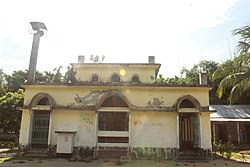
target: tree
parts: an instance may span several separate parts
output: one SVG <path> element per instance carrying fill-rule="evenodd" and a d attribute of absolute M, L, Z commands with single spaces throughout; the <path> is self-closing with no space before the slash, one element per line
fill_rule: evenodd
<path fill-rule="evenodd" d="M 76 73 L 73 68 L 72 66 L 68 66 L 67 69 L 67 71 L 65 73 L 64 82 L 67 83 L 77 83 L 76 74 Z"/>
<path fill-rule="evenodd" d="M 196 64 L 189 70 L 187 68 L 183 68 L 181 71 L 182 76 L 184 73 L 186 80 L 186 84 L 198 85 L 199 83 L 199 74 L 204 71 L 205 72 L 208 74 L 208 84 L 212 84 L 212 75 L 216 70 L 218 67 L 218 63 L 212 61 L 203 60 Z"/>
<path fill-rule="evenodd" d="M 0 69 L 0 96 L 3 95 L 6 91 L 6 85 L 5 82 L 6 84 L 5 78 L 6 74 L 4 73 L 2 69 Z"/>
<path fill-rule="evenodd" d="M 27 79 L 27 70 L 25 71 L 20 70 L 18 71 L 14 71 L 11 75 L 7 75 L 5 76 L 7 85 L 7 91 L 11 91 L 14 92 L 19 90 L 22 84 L 24 84 Z"/>
<path fill-rule="evenodd" d="M 230 104 L 237 103 L 242 96 L 247 95 L 248 92 L 249 94 L 250 82 L 250 54 L 248 53 L 250 46 L 250 26 L 246 26 L 239 29 L 237 29 L 233 31 L 233 35 L 238 35 L 240 36 L 240 40 L 238 43 L 238 50 L 239 56 L 235 57 L 233 60 L 229 60 L 224 63 L 217 69 L 213 75 L 213 80 L 220 79 L 218 78 L 223 78 L 220 83 L 217 90 L 217 94 L 219 98 L 222 98 L 226 93 L 228 91 L 230 92 L 228 96 L 228 100 Z"/>
<path fill-rule="evenodd" d="M 232 34 L 235 35 L 236 35 L 240 36 L 240 40 L 238 42 L 238 51 L 240 54 L 244 54 L 249 52 L 250 46 L 250 26 L 245 26 L 238 29 L 235 29 Z"/>
<path fill-rule="evenodd" d="M 250 68 L 248 64 L 247 66 L 244 60 L 246 55 L 244 54 L 237 57 L 236 56 L 233 60 L 229 60 L 224 63 L 218 68 L 213 75 L 213 80 L 217 80 L 222 78 L 217 90 L 217 95 L 220 99 L 224 96 L 228 96 L 228 100 L 230 104 L 237 103 L 240 97 L 241 97 L 246 94 L 249 90 L 250 86 Z"/>
<path fill-rule="evenodd" d="M 19 91 L 13 92 L 8 92 L 4 94 L 4 95 L 0 97 L 0 128 L 2 128 L 3 129 L 5 133 L 13 133 L 18 134 L 20 126 L 21 116 L 21 112 L 17 110 L 18 105 L 19 106 L 22 106 L 24 97 L 24 93 L 22 89 L 17 90 Z"/>

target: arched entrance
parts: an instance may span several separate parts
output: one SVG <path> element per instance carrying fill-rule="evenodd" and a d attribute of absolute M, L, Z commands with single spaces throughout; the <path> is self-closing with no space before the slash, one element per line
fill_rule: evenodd
<path fill-rule="evenodd" d="M 51 97 L 46 94 L 40 93 L 41 94 L 37 94 L 32 100 L 31 105 L 31 112 L 32 116 L 31 123 L 30 127 L 31 127 L 30 139 L 31 147 L 34 148 L 47 148 L 49 143 L 48 141 L 49 139 L 49 133 L 50 119 L 50 115 L 52 107 L 52 101 Z"/>
<path fill-rule="evenodd" d="M 185 96 L 179 101 L 177 111 L 178 111 L 179 119 L 179 146 L 181 153 L 186 154 L 188 154 L 194 152 L 198 152 L 198 148 L 200 147 L 201 140 L 200 142 L 200 120 L 199 116 L 200 112 L 200 105 L 199 103 L 194 97 L 190 96 Z"/>
<path fill-rule="evenodd" d="M 124 99 L 124 98 L 118 95 L 114 94 L 112 95 L 104 98 L 100 104 L 99 106 L 98 113 L 98 119 L 97 146 L 97 151 L 98 157 L 118 157 L 123 156 L 128 154 L 129 148 L 129 107 L 127 103 Z"/>

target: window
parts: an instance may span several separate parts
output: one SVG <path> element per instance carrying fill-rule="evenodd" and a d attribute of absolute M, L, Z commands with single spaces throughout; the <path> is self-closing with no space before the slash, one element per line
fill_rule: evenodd
<path fill-rule="evenodd" d="M 99 79 L 97 75 L 93 75 L 91 81 L 94 82 L 99 82 Z"/>
<path fill-rule="evenodd" d="M 100 112 L 99 115 L 99 130 L 104 131 L 128 131 L 128 113 L 126 112 Z"/>
<path fill-rule="evenodd" d="M 138 84 L 139 81 L 139 77 L 137 76 L 133 76 L 132 78 L 132 82 L 137 82 Z"/>
<path fill-rule="evenodd" d="M 116 74 L 114 74 L 111 79 L 111 82 L 120 82 L 120 77 Z"/>

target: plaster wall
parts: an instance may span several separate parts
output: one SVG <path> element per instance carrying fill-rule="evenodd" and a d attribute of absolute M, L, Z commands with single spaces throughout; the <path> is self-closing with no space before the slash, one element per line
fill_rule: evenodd
<path fill-rule="evenodd" d="M 212 113 L 206 112 L 208 113 L 202 113 L 202 125 L 201 123 L 202 127 L 201 126 L 202 130 L 202 147 L 204 150 L 207 149 L 212 149 L 211 140 L 212 140 L 211 136 L 211 132 L 210 115 Z"/>
<path fill-rule="evenodd" d="M 177 140 L 176 139 L 176 113 L 153 112 L 152 112 L 132 112 L 131 115 L 131 126 L 130 139 L 131 143 L 130 143 L 132 147 L 166 147 L 164 148 L 171 147 L 176 147 Z"/>
<path fill-rule="evenodd" d="M 139 76 L 139 80 L 144 83 L 153 83 L 155 80 L 155 67 L 143 66 L 145 67 L 139 67 L 137 66 L 135 67 L 128 65 L 121 66 L 123 65 L 115 66 L 107 66 L 109 65 L 103 66 L 98 65 L 94 66 L 93 64 L 90 66 L 81 66 L 80 68 L 76 68 L 76 78 L 80 81 L 91 81 L 91 77 L 93 74 L 97 74 L 99 77 L 101 82 L 111 82 L 111 76 L 116 73 L 117 74 L 120 76 L 121 80 L 121 82 L 130 82 L 132 81 L 132 77 L 135 75 Z M 98 73 L 95 73 L 95 71 L 98 71 Z"/>
<path fill-rule="evenodd" d="M 27 145 L 29 142 L 28 143 L 29 139 L 29 131 L 30 115 L 29 110 L 23 110 L 22 113 L 21 125 L 20 130 L 19 143 L 23 145 Z"/>
<path fill-rule="evenodd" d="M 51 144 L 54 145 L 57 143 L 57 135 L 54 131 L 76 131 L 76 133 L 74 137 L 74 146 L 85 146 L 94 147 L 95 145 L 95 126 L 96 128 L 95 121 L 95 112 L 91 111 L 70 110 L 54 110 L 52 113 L 52 119 Z"/>
<path fill-rule="evenodd" d="M 179 87 L 175 88 L 171 87 L 162 87 L 156 88 L 144 87 L 112 86 L 108 87 L 100 86 L 77 86 L 73 87 L 63 86 L 29 86 L 31 87 L 26 87 L 26 91 L 25 95 L 24 104 L 28 105 L 34 96 L 39 93 L 42 92 L 46 93 L 53 97 L 57 105 L 67 106 L 68 107 L 96 105 L 103 96 L 108 94 L 112 90 L 119 92 L 121 92 L 130 103 L 136 106 L 141 107 L 151 106 L 152 107 L 156 106 L 159 107 L 172 107 L 176 102 L 180 98 L 185 95 L 191 95 L 198 99 L 202 107 L 203 106 L 209 106 L 208 95 L 209 88 L 185 87 Z"/>

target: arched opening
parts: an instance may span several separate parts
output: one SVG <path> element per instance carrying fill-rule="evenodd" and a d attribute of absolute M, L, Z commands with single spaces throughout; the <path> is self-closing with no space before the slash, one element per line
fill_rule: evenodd
<path fill-rule="evenodd" d="M 194 104 L 189 100 L 187 99 L 185 99 L 181 102 L 180 107 L 181 108 L 195 108 Z"/>
<path fill-rule="evenodd" d="M 184 154 L 190 154 L 188 153 L 193 152 L 197 153 L 200 145 L 200 131 L 199 114 L 200 104 L 197 99 L 196 99 L 192 96 L 188 95 L 181 98 L 177 103 L 177 109 L 179 117 L 179 141 L 180 151 Z"/>
<path fill-rule="evenodd" d="M 99 82 L 99 77 L 97 75 L 93 75 L 91 80 L 94 84 L 95 83 Z"/>
<path fill-rule="evenodd" d="M 43 98 L 39 101 L 37 105 L 50 105 L 49 99 L 46 97 Z"/>
<path fill-rule="evenodd" d="M 113 76 L 112 74 L 111 81 L 112 82 L 120 82 L 120 76 L 116 74 L 114 74 Z"/>
<path fill-rule="evenodd" d="M 132 79 L 133 84 L 134 83 L 138 83 L 139 81 L 139 77 L 137 76 L 133 76 Z"/>
<path fill-rule="evenodd" d="M 117 96 L 112 96 L 103 101 L 103 104 L 102 102 L 101 107 L 128 107 L 128 105 L 126 103 L 121 97 Z"/>
<path fill-rule="evenodd" d="M 49 134 L 50 116 L 53 100 L 50 96 L 44 93 L 40 93 L 35 96 L 34 97 L 31 101 L 32 120 L 31 123 L 31 147 L 34 148 L 47 148 L 49 143 L 48 142 Z"/>
<path fill-rule="evenodd" d="M 112 94 L 114 95 L 110 95 L 102 101 L 99 107 L 98 112 L 98 146 L 98 156 L 101 157 L 118 157 L 127 155 L 128 151 L 129 143 L 129 110 L 128 105 L 124 99 L 118 95 Z"/>

